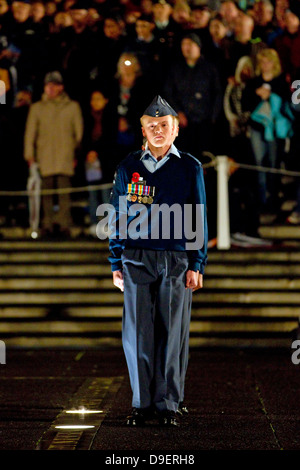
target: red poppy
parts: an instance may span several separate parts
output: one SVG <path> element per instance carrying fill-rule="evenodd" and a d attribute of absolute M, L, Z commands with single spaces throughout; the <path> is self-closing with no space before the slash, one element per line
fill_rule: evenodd
<path fill-rule="evenodd" d="M 135 172 L 134 174 L 133 172 L 132 178 L 132 182 L 136 183 L 137 182 L 139 181 L 140 175 L 139 173 Z"/>

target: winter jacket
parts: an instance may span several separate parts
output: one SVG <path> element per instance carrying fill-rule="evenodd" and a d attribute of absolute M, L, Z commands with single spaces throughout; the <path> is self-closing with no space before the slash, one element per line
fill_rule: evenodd
<path fill-rule="evenodd" d="M 53 100 L 48 99 L 46 95 L 43 95 L 42 99 L 31 106 L 26 123 L 24 147 L 24 156 L 25 160 L 35 159 L 39 164 L 40 172 L 43 177 L 55 175 L 63 175 L 72 176 L 74 173 L 74 162 L 75 151 L 81 142 L 83 131 L 83 120 L 81 110 L 79 104 L 69 98 L 64 91 L 59 97 Z"/>
<path fill-rule="evenodd" d="M 165 98 L 176 111 L 184 112 L 186 116 L 191 123 L 200 123 L 206 120 L 215 122 L 219 115 L 222 108 L 222 91 L 219 76 L 216 67 L 201 57 L 194 67 L 189 67 L 185 61 L 177 62 L 171 69 L 165 84 L 164 94 Z"/>
<path fill-rule="evenodd" d="M 251 115 L 252 120 L 263 124 L 264 128 L 264 137 L 266 141 L 273 141 L 277 137 L 283 139 L 291 137 L 293 134 L 293 123 L 294 117 L 288 103 L 283 103 L 282 99 L 276 93 L 271 93 L 269 100 L 263 101 L 261 102 Z"/>

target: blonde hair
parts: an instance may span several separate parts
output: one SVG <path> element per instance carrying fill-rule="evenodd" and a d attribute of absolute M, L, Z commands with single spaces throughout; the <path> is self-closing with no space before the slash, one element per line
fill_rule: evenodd
<path fill-rule="evenodd" d="M 248 56 L 242 56 L 239 60 L 236 67 L 235 74 L 235 79 L 238 84 L 242 84 L 242 80 L 241 76 L 242 72 L 245 67 L 249 67 L 250 71 L 250 76 L 251 78 L 254 77 L 254 68 L 252 59 Z"/>
<path fill-rule="evenodd" d="M 262 58 L 266 58 L 273 62 L 273 68 L 272 73 L 273 71 L 273 76 L 276 77 L 280 75 L 282 71 L 282 69 L 280 59 L 276 49 L 266 48 L 257 53 L 257 61 L 256 74 L 259 75 L 261 74 L 261 70 L 260 63 L 259 63 Z"/>
<path fill-rule="evenodd" d="M 170 115 L 173 121 L 173 124 L 175 127 L 179 127 L 179 117 L 177 116 Z M 143 119 L 145 116 L 144 114 L 142 117 L 141 115 L 140 122 L 143 128 Z"/>

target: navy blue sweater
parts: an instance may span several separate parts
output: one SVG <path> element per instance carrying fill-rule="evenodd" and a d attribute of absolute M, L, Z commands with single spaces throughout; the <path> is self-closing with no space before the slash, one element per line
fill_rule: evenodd
<path fill-rule="evenodd" d="M 188 153 L 179 152 L 180 157 L 171 154 L 169 160 L 153 173 L 149 172 L 140 159 L 142 152 L 138 151 L 130 154 L 119 165 L 116 172 L 110 203 L 115 207 L 115 222 L 113 234 L 109 241 L 110 254 L 109 258 L 113 271 L 122 269 L 121 255 L 125 248 L 139 248 L 151 250 L 163 250 L 186 251 L 189 261 L 189 269 L 203 273 L 207 260 L 207 237 L 206 200 L 202 164 Z M 143 204 L 143 216 L 134 210 L 133 215 L 128 214 L 132 205 L 136 208 L 140 206 L 136 202 L 124 201 L 128 191 L 128 185 L 131 181 L 133 173 L 137 173 L 146 181 L 146 185 L 156 189 L 153 199 L 153 204 Z M 153 212 L 158 207 L 162 208 L 163 203 L 169 207 L 176 205 L 176 216 L 169 216 L 168 210 L 162 217 L 154 217 Z M 140 221 L 144 220 L 147 225 L 140 224 L 136 229 L 141 232 L 138 238 L 132 236 L 129 228 L 138 217 Z M 122 218 L 124 227 L 124 214 L 127 210 L 125 217 L 127 224 L 126 236 L 124 238 L 124 228 L 120 232 L 118 224 Z M 121 207 L 119 196 L 123 196 L 123 201 Z M 159 233 L 160 237 L 153 237 L 153 233 Z M 190 212 L 186 212 L 186 205 L 189 205 Z M 197 234 L 192 238 L 192 232 Z M 177 215 L 181 213 L 181 220 Z M 156 231 L 153 229 L 156 224 Z M 200 211 L 202 216 L 200 221 Z M 183 235 L 178 237 L 178 233 Z M 125 211 L 121 210 L 125 207 Z"/>

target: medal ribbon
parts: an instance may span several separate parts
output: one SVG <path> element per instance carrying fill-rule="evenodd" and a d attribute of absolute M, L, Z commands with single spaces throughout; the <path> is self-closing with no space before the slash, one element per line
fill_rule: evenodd
<path fill-rule="evenodd" d="M 127 193 L 130 194 L 137 194 L 141 196 L 141 195 L 145 196 L 144 195 L 150 196 L 148 195 L 154 196 L 155 187 L 151 187 L 151 186 L 135 184 L 130 183 L 128 184 L 127 185 Z"/>

